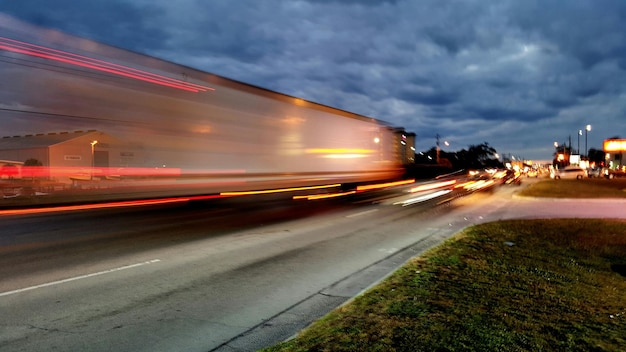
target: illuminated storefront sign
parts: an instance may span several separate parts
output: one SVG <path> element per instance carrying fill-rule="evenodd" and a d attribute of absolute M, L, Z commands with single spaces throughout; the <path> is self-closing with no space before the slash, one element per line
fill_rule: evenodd
<path fill-rule="evenodd" d="M 610 140 L 605 140 L 604 143 L 603 148 L 605 152 L 615 152 L 626 151 L 626 139 L 614 139 Z"/>

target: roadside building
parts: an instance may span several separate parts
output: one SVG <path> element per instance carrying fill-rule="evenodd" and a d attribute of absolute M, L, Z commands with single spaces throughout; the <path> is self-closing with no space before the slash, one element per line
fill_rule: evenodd
<path fill-rule="evenodd" d="M 109 169 L 118 168 L 132 167 L 142 164 L 143 155 L 142 150 L 103 132 L 91 130 L 85 131 L 33 134 L 21 136 L 8 136 L 0 138 L 0 159 L 19 161 L 20 165 L 29 166 L 41 166 L 33 176 L 46 178 L 61 182 L 66 182 L 80 174 L 91 174 L 92 167 Z M 22 177 L 28 176 L 22 173 Z"/>
<path fill-rule="evenodd" d="M 604 141 L 603 146 L 603 150 L 605 154 L 605 164 L 607 169 L 612 170 L 626 172 L 626 162 L 623 157 L 623 155 L 626 151 L 626 139 L 608 139 Z"/>
<path fill-rule="evenodd" d="M 393 128 L 395 139 L 394 145 L 396 154 L 400 160 L 404 165 L 413 164 L 415 161 L 415 144 L 416 134 L 412 132 L 407 132 L 402 128 Z"/>

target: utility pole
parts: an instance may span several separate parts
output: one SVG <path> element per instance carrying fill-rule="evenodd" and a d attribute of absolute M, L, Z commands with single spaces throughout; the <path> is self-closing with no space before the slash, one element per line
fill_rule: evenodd
<path fill-rule="evenodd" d="M 571 156 L 572 152 L 571 154 L 572 149 L 571 140 L 571 135 L 568 136 L 569 144 L 569 150 Z"/>
<path fill-rule="evenodd" d="M 580 137 L 582 134 L 582 130 L 579 130 L 578 133 L 578 147 L 577 152 L 580 156 L 581 155 L 580 150 Z"/>
<path fill-rule="evenodd" d="M 440 135 L 438 134 L 436 134 L 436 163 L 439 164 L 440 162 Z"/>

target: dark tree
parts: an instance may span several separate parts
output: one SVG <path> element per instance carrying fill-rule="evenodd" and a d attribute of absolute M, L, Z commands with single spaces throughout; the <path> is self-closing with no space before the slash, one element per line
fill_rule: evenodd
<path fill-rule="evenodd" d="M 602 163 L 605 159 L 605 155 L 604 151 L 595 149 L 596 148 L 590 148 L 588 157 L 590 162 L 595 162 L 598 164 Z"/>
<path fill-rule="evenodd" d="M 33 158 L 29 158 L 24 162 L 24 166 L 41 166 L 43 165 L 42 162 L 37 159 Z"/>
<path fill-rule="evenodd" d="M 493 160 L 497 151 L 486 142 L 479 145 L 473 145 L 469 146 L 468 153 L 471 158 L 479 163 L 484 166 L 486 162 Z"/>

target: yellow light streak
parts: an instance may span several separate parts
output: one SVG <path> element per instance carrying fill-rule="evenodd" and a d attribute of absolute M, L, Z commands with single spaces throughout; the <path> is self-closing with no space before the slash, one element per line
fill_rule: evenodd
<path fill-rule="evenodd" d="M 325 199 L 344 196 L 354 194 L 357 192 L 355 191 L 349 191 L 347 192 L 336 193 L 326 194 L 309 195 L 301 196 L 294 196 L 293 198 L 294 200 L 301 199 L 314 200 Z"/>
<path fill-rule="evenodd" d="M 375 152 L 375 150 L 367 149 L 360 149 L 340 148 L 309 148 L 304 151 L 308 154 L 370 154 Z"/>
<path fill-rule="evenodd" d="M 393 182 L 384 183 L 378 184 L 374 184 L 357 186 L 357 191 L 366 191 L 376 189 L 391 187 L 410 184 L 415 182 L 414 178 L 409 180 L 405 180 Z"/>
<path fill-rule="evenodd" d="M 267 190 L 249 191 L 225 192 L 220 193 L 221 196 L 230 196 L 251 195 L 266 194 L 287 192 L 303 190 L 308 190 L 328 188 L 338 187 L 342 184 L 330 184 L 328 185 L 315 186 L 299 187 L 292 188 L 274 189 Z"/>

